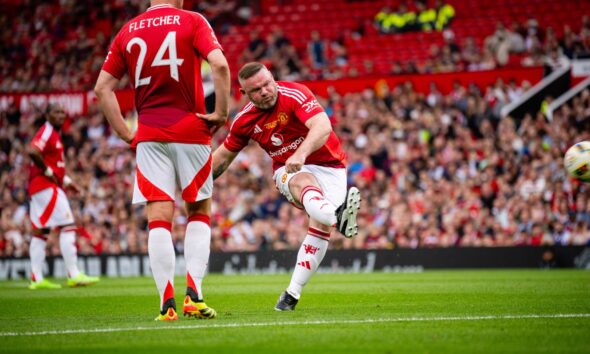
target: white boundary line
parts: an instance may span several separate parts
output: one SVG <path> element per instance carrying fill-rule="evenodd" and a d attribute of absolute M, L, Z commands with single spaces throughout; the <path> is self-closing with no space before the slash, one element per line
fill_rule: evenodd
<path fill-rule="evenodd" d="M 576 314 L 535 314 L 513 315 L 493 315 L 471 316 L 441 317 L 407 317 L 368 319 L 356 320 L 298 321 L 284 321 L 270 322 L 248 323 L 212 323 L 207 320 L 207 324 L 195 325 L 167 326 L 115 328 L 77 329 L 64 330 L 21 332 L 0 332 L 0 337 L 18 337 L 73 334 L 106 333 L 132 331 L 176 330 L 181 329 L 214 328 L 236 328 L 259 327 L 282 326 L 298 326 L 321 325 L 344 324 L 366 324 L 381 323 L 404 322 L 429 322 L 452 321 L 471 321 L 517 319 L 549 319 L 572 318 L 590 318 L 590 313 L 580 313 Z"/>

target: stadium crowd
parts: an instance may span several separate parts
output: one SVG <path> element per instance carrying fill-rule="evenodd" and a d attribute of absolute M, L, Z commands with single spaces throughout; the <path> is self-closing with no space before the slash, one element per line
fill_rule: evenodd
<path fill-rule="evenodd" d="M 589 187 L 568 179 L 563 168 L 562 157 L 569 144 L 590 138 L 590 94 L 587 90 L 555 114 L 550 127 L 542 113 L 517 121 L 499 114 L 502 106 L 518 98 L 529 86 L 500 82 L 485 88 L 456 86 L 445 96 L 433 86 L 428 94 L 416 93 L 410 83 L 391 88 L 384 86 L 342 96 L 334 92 L 320 98 L 348 155 L 349 182 L 358 186 L 363 196 L 359 235 L 351 240 L 336 236 L 331 243 L 333 248 L 367 248 L 587 244 L 590 239 L 590 201 L 587 197 Z M 24 2 L 15 13 L 0 13 L 0 27 L 11 29 L 0 34 L 0 92 L 86 91 L 92 87 L 112 36 L 126 21 L 147 7 L 147 1 L 109 1 L 91 4 L 78 0 L 46 1 L 42 4 Z M 147 225 L 142 208 L 130 206 L 135 164 L 132 150 L 113 135 L 97 106 L 91 105 L 86 116 L 70 117 L 62 132 L 68 172 L 82 187 L 83 194 L 69 196 L 78 226 L 79 254 L 147 253 Z M 286 203 L 269 178 L 270 161 L 257 146 L 247 146 L 226 174 L 215 183 L 212 249 L 222 251 L 297 249 L 306 233 L 306 216 Z M 480 48 L 472 38 L 456 38 L 450 28 L 442 32 L 446 44 L 431 47 L 431 58 L 420 64 L 394 62 L 390 74 L 485 70 L 506 64 L 514 52 L 525 66 L 547 65 L 556 67 L 584 51 L 590 51 L 590 18 L 584 15 L 578 34 L 565 25 L 562 39 L 532 19 L 523 24 L 512 24 L 509 30 L 501 23 Z M 30 161 L 24 149 L 43 120 L 43 112 L 23 113 L 14 105 L 0 114 L 0 256 L 27 256 L 31 229 L 28 219 L 27 175 Z M 292 80 L 345 77 L 372 74 L 370 61 L 363 72 L 346 71 L 349 48 L 341 38 L 323 38 L 313 31 L 306 52 L 297 51 L 286 34 L 277 28 L 269 33 L 253 32 L 241 61 L 261 60 L 270 66 L 276 78 Z M 220 33 L 229 30 L 228 23 L 246 22 L 253 13 L 239 1 L 208 2 L 194 2 L 195 8 L 208 13 Z M 176 250 L 182 252 L 185 218 L 178 207 L 173 233 Z M 55 237 L 49 239 L 50 254 L 60 253 Z M 232 116 L 246 103 L 243 99 L 232 102 Z M 227 131 L 218 132 L 216 144 L 221 143 Z"/>
<path fill-rule="evenodd" d="M 588 244 L 590 240 L 590 201 L 587 197 L 589 186 L 570 180 L 565 174 L 562 157 L 568 146 L 577 141 L 590 139 L 590 91 L 586 91 L 556 113 L 550 126 L 542 113 L 524 118 L 520 124 L 509 117 L 501 119 L 498 114 L 500 107 L 521 95 L 524 88 L 499 81 L 482 91 L 474 85 L 463 87 L 457 84 L 447 96 L 443 95 L 433 86 L 427 95 L 416 93 L 410 82 L 392 88 L 382 85 L 370 90 L 341 96 L 334 91 L 320 100 L 330 117 L 348 155 L 349 181 L 359 187 L 364 199 L 359 220 L 359 235 L 351 240 L 333 234 L 332 248 L 364 248 L 544 245 Z M 108 125 L 93 105 L 87 116 L 71 118 L 63 131 L 67 167 L 70 175 L 82 186 L 83 194 L 70 196 L 78 227 L 79 254 L 146 253 L 147 227 L 142 211 L 130 205 L 134 168 L 132 151 L 109 131 Z M 303 212 L 289 206 L 269 178 L 270 159 L 253 143 L 245 149 L 226 173 L 215 183 L 212 249 L 219 251 L 296 249 L 305 235 L 306 217 Z M 1 113 L 0 134 L 0 183 L 1 189 L 0 256 L 26 256 L 31 229 L 27 216 L 28 202 L 26 192 L 29 159 L 24 149 L 42 118 L 42 113 L 23 114 L 15 107 Z M 179 206 L 172 233 L 177 251 L 182 251 L 185 219 Z M 50 238 L 50 254 L 58 254 L 59 248 L 55 238 Z M 244 102 L 235 100 L 232 104 L 234 115 Z M 222 130 L 216 137 L 219 145 L 227 132 Z"/>

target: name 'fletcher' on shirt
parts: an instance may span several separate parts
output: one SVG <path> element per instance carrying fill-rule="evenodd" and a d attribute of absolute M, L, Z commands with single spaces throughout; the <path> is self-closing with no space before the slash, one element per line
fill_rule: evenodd
<path fill-rule="evenodd" d="M 136 30 L 145 28 L 156 27 L 165 25 L 169 25 L 173 24 L 180 25 L 180 16 L 176 15 L 169 15 L 167 16 L 163 16 L 152 18 L 145 19 L 135 22 L 129 23 L 129 31 L 130 33 Z"/>

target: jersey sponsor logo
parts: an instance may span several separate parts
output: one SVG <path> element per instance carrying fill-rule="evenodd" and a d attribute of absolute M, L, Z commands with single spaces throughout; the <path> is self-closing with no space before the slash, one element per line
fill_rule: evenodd
<path fill-rule="evenodd" d="M 304 109 L 306 113 L 310 113 L 316 106 L 319 106 L 318 100 L 314 99 L 310 101 L 303 104 L 302 106 Z"/>
<path fill-rule="evenodd" d="M 271 143 L 275 146 L 281 146 L 283 143 L 283 139 L 282 135 L 277 133 L 273 133 L 271 137 Z"/>
<path fill-rule="evenodd" d="M 278 115 L 277 120 L 264 124 L 264 128 L 270 130 L 275 128 L 278 124 L 285 125 L 286 125 L 289 120 L 289 118 L 287 114 L 283 112 L 280 112 Z"/>
<path fill-rule="evenodd" d="M 257 123 L 254 128 L 254 134 L 258 134 L 263 132 L 263 131 Z"/>
<path fill-rule="evenodd" d="M 304 140 L 304 137 L 299 137 L 298 139 L 292 142 L 288 145 L 284 146 L 280 149 L 269 153 L 269 156 L 272 158 L 283 155 L 284 154 L 291 150 L 296 150 L 299 146 Z"/>

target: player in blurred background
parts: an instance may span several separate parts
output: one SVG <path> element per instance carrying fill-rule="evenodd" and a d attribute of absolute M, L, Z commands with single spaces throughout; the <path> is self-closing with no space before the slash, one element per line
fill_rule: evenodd
<path fill-rule="evenodd" d="M 48 104 L 46 111 L 46 121 L 35 135 L 29 146 L 28 153 L 32 161 L 29 186 L 30 204 L 30 219 L 33 226 L 33 235 L 30 246 L 31 272 L 32 281 L 28 289 L 50 289 L 61 288 L 61 285 L 51 282 L 43 277 L 43 267 L 46 255 L 46 242 L 51 229 L 56 227 L 59 231 L 59 243 L 61 252 L 64 259 L 68 278 L 67 285 L 71 287 L 89 285 L 99 282 L 99 278 L 87 276 L 78 269 L 77 261 L 76 232 L 73 215 L 66 195 L 62 187 L 68 188 L 74 192 L 79 192 L 79 188 L 70 177 L 66 175 L 63 144 L 59 132 L 66 118 L 64 108 L 58 104 Z"/>
<path fill-rule="evenodd" d="M 176 305 L 174 298 L 174 276 L 175 256 L 171 233 L 176 185 L 180 187 L 188 218 L 184 247 L 185 253 L 187 288 L 183 309 L 184 314 L 198 318 L 216 318 L 216 311 L 204 303 L 201 285 L 209 260 L 211 235 L 210 222 L 212 189 L 211 162 L 211 130 L 227 121 L 230 80 L 228 64 L 214 33 L 205 18 L 197 13 L 181 10 L 183 1 L 153 1 L 149 9 L 123 26 L 112 43 L 95 88 L 101 107 L 111 126 L 122 139 L 137 147 L 137 164 L 133 203 L 147 203 L 147 215 L 149 226 L 148 250 L 151 268 L 160 296 L 160 314 L 155 320 L 177 320 Z M 127 71 L 135 89 L 135 103 L 138 114 L 138 128 L 135 136 L 126 126 L 114 92 L 120 79 Z M 211 65 L 215 87 L 216 104 L 214 113 L 206 114 L 200 69 L 203 58 Z"/>
<path fill-rule="evenodd" d="M 276 82 L 268 69 L 262 63 L 252 62 L 242 66 L 238 75 L 242 93 L 251 101 L 236 115 L 224 144 L 217 148 L 213 154 L 213 178 L 219 177 L 251 139 L 257 142 L 273 160 L 274 180 L 277 188 L 293 205 L 306 211 L 310 217 L 308 232 L 299 250 L 295 269 L 289 287 L 281 295 L 275 309 L 279 311 L 294 310 L 303 288 L 317 269 L 327 250 L 331 231 L 334 226 L 347 238 L 357 234 L 356 216 L 360 207 L 360 193 L 356 187 L 347 188 L 345 156 L 328 117 L 312 93 L 305 85 L 289 82 Z"/>

